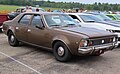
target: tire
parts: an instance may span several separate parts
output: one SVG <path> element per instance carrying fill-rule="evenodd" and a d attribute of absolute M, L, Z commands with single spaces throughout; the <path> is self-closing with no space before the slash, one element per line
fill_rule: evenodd
<path fill-rule="evenodd" d="M 57 60 L 63 62 L 69 61 L 71 59 L 72 55 L 68 48 L 64 43 L 60 42 L 56 42 L 53 48 L 54 49 L 53 52 L 56 59 Z"/>
<path fill-rule="evenodd" d="M 9 32 L 8 37 L 8 41 L 11 46 L 18 46 L 19 45 L 19 41 L 16 39 L 15 35 L 11 32 Z"/>

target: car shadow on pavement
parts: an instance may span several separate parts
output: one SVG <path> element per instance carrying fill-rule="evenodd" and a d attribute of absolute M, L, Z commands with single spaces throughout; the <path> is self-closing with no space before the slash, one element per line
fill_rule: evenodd
<path fill-rule="evenodd" d="M 31 51 L 33 51 L 35 53 L 45 53 L 45 55 L 49 54 L 47 55 L 51 56 L 53 55 L 52 51 L 51 51 L 47 49 L 42 48 L 35 46 L 30 45 L 25 43 L 19 43 L 21 44 L 17 47 L 24 47 L 30 50 Z"/>
<path fill-rule="evenodd" d="M 71 60 L 67 62 L 64 63 L 85 63 L 83 64 L 90 62 L 88 63 L 92 62 L 90 63 L 94 62 L 98 62 L 99 60 L 99 62 L 103 60 L 107 60 L 104 56 L 104 54 L 103 54 L 99 56 L 73 56 Z M 38 54 L 37 57 L 42 54 L 45 54 L 46 58 L 47 56 L 53 58 L 54 61 L 55 59 L 52 51 L 42 48 L 30 45 L 23 43 L 19 46 L 22 47 L 24 47 L 30 50 L 31 52 L 32 50 L 32 54 L 35 53 L 33 54 Z M 56 62 L 58 62 L 57 60 Z"/>
<path fill-rule="evenodd" d="M 119 46 L 116 48 L 120 48 L 120 44 Z"/>
<path fill-rule="evenodd" d="M 71 59 L 71 63 L 74 62 L 80 62 L 81 61 L 86 62 L 87 61 L 88 62 L 99 61 L 105 58 L 101 55 L 102 56 L 73 56 L 72 61 Z"/>
<path fill-rule="evenodd" d="M 0 31 L 0 35 L 1 34 L 4 32 Z"/>

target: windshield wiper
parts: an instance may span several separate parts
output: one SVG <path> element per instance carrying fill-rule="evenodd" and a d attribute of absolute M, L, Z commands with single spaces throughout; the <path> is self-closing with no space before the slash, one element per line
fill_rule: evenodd
<path fill-rule="evenodd" d="M 94 21 L 84 21 L 87 22 L 96 22 Z"/>
<path fill-rule="evenodd" d="M 49 25 L 52 26 L 56 26 L 56 27 L 61 25 Z"/>
<path fill-rule="evenodd" d="M 63 27 L 74 26 L 76 25 L 74 24 L 66 24 L 68 25 L 63 25 Z"/>
<path fill-rule="evenodd" d="M 69 25 L 76 25 L 74 24 L 66 24 Z"/>

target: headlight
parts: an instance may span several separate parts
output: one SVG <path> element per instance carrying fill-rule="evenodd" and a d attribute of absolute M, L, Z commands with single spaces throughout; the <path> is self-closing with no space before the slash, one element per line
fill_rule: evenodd
<path fill-rule="evenodd" d="M 87 47 L 88 45 L 88 41 L 83 39 L 80 41 L 80 47 Z"/>

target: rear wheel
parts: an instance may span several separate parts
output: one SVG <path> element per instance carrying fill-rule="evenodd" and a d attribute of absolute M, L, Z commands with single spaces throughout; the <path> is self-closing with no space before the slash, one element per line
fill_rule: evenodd
<path fill-rule="evenodd" d="M 8 41 L 11 46 L 18 46 L 19 45 L 19 41 L 16 39 L 15 35 L 11 32 L 9 32 L 8 37 Z"/>
<path fill-rule="evenodd" d="M 54 48 L 54 52 L 53 50 L 55 58 L 59 61 L 63 62 L 67 61 L 71 59 L 72 55 L 69 50 L 67 46 L 63 43 L 61 42 L 57 42 L 56 44 L 55 42 Z"/>

